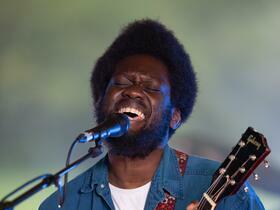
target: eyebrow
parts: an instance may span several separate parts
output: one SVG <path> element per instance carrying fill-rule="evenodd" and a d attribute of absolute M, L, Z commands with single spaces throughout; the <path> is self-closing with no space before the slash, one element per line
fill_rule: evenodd
<path fill-rule="evenodd" d="M 145 74 L 141 74 L 140 77 L 141 78 L 145 79 L 145 81 L 150 82 L 157 81 L 156 79 L 150 76 Z M 127 72 L 123 72 L 122 74 L 117 74 L 114 76 L 123 76 L 129 79 L 130 77 L 134 77 L 134 74 L 131 74 Z"/>

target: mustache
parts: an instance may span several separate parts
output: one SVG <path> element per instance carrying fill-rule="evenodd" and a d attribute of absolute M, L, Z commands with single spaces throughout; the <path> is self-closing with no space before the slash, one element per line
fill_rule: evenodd
<path fill-rule="evenodd" d="M 169 129 L 169 123 L 171 119 L 171 108 L 167 107 L 166 109 L 162 111 L 161 117 L 155 120 L 149 127 L 144 129 L 138 133 L 127 133 L 120 137 L 114 138 L 115 139 L 109 138 L 109 151 L 114 154 L 132 158 L 144 158 L 161 145 L 165 140 L 166 135 Z"/>
<path fill-rule="evenodd" d="M 142 111 L 145 116 L 150 116 L 151 114 L 149 107 L 151 107 L 141 100 L 133 99 L 125 98 L 127 99 L 122 99 L 118 101 L 113 105 L 113 109 L 109 111 L 111 112 L 109 113 L 105 113 L 103 109 L 104 104 L 103 101 L 96 107 L 95 112 L 96 122 L 99 123 L 100 123 L 105 119 L 106 115 L 111 114 L 118 111 L 120 109 L 124 107 L 131 107 L 136 108 Z"/>

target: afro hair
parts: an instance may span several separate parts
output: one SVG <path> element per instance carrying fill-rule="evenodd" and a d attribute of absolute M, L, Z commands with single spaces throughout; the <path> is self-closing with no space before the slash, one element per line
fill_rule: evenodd
<path fill-rule="evenodd" d="M 134 21 L 126 26 L 111 45 L 97 61 L 93 69 L 91 77 L 91 87 L 95 110 L 97 110 L 100 101 L 102 101 L 105 91 L 117 64 L 120 60 L 128 56 L 138 54 L 148 54 L 161 60 L 168 68 L 170 77 L 171 89 L 171 101 L 172 105 L 180 110 L 182 122 L 185 122 L 192 111 L 195 101 L 197 93 L 197 83 L 195 73 L 193 70 L 189 55 L 185 52 L 184 48 L 173 34 L 173 32 L 169 30 L 163 25 L 157 21 L 148 19 Z"/>

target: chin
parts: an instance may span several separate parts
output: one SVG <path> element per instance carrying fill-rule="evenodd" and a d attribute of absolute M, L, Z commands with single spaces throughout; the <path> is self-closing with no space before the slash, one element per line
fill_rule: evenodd
<path fill-rule="evenodd" d="M 109 152 L 113 154 L 133 158 L 144 158 L 148 156 L 152 151 L 161 147 L 166 144 L 169 134 L 169 126 L 171 118 L 171 108 L 167 107 L 164 111 L 160 112 L 158 116 L 152 118 L 151 116 L 143 121 L 140 122 L 134 121 L 131 122 L 131 126 L 126 134 L 121 137 L 115 138 L 111 138 L 107 139 Z M 97 114 L 98 120 L 102 120 L 107 115 L 102 113 Z"/>
<path fill-rule="evenodd" d="M 136 132 L 130 131 L 123 136 L 118 138 L 113 138 L 109 139 L 108 143 L 109 147 L 109 152 L 113 154 L 127 157 L 132 158 L 144 158 L 148 156 L 152 151 L 161 147 L 165 144 L 168 135 L 169 123 L 164 122 L 158 123 L 148 129 L 141 129 Z"/>

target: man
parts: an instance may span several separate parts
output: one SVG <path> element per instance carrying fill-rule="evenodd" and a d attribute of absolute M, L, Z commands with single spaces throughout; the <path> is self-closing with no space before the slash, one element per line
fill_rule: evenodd
<path fill-rule="evenodd" d="M 98 210 L 108 209 L 125 210 L 180 209 L 195 209 L 197 205 L 194 201 L 198 201 L 210 185 L 212 176 L 219 164 L 213 161 L 187 155 L 172 149 L 168 146 L 168 141 L 178 127 L 186 121 L 192 110 L 196 98 L 197 86 L 195 75 L 188 55 L 171 31 L 157 21 L 149 20 L 141 20 L 132 23 L 126 27 L 112 44 L 99 59 L 94 67 L 91 79 L 91 85 L 94 102 L 94 109 L 98 123 L 102 122 L 111 113 L 123 113 L 127 115 L 131 125 L 128 131 L 124 136 L 106 141 L 108 155 L 91 168 L 73 180 L 68 184 L 66 200 L 62 209 L 72 210 L 76 209 L 83 210 L 91 209 Z M 221 210 L 238 209 L 264 209 L 254 191 L 250 188 L 247 193 L 242 189 L 236 195 L 225 198 L 218 205 L 217 209 Z M 41 206 L 39 210 L 57 209 L 56 194 L 52 194 Z"/>

